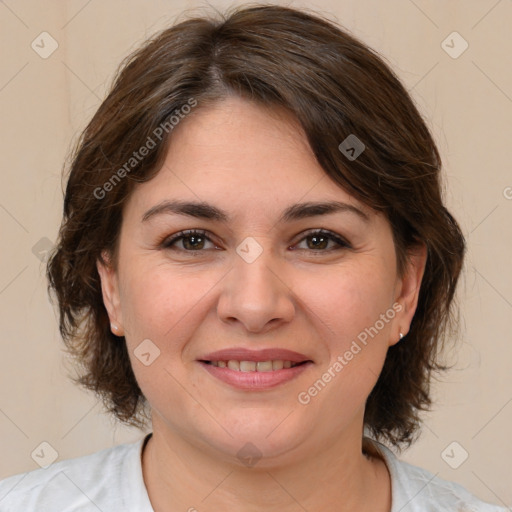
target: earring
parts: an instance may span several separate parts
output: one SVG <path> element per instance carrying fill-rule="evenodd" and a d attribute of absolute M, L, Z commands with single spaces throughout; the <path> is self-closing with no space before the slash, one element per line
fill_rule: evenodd
<path fill-rule="evenodd" d="M 399 332 L 400 340 L 402 340 L 404 336 L 400 331 L 400 334 Z"/>
<path fill-rule="evenodd" d="M 117 332 L 119 329 L 119 328 L 116 324 L 112 323 L 111 324 L 111 329 Z"/>

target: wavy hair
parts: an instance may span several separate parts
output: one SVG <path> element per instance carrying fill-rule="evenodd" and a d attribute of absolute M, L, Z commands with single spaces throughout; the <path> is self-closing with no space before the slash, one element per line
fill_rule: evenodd
<path fill-rule="evenodd" d="M 441 159 L 432 136 L 411 97 L 382 57 L 346 30 L 317 14 L 274 5 L 255 5 L 231 10 L 228 14 L 191 17 L 156 34 L 121 63 L 109 92 L 73 148 L 65 193 L 63 218 L 58 241 L 47 267 L 50 288 L 57 298 L 60 316 L 60 331 L 67 347 L 82 369 L 75 380 L 101 397 L 108 410 L 125 423 L 142 427 L 147 423 L 147 402 L 135 380 L 125 342 L 111 333 L 96 266 L 104 250 L 115 256 L 122 218 L 122 209 L 137 183 L 152 179 L 162 163 L 173 130 L 167 130 L 145 158 L 125 164 L 165 123 L 193 98 L 197 103 L 196 110 L 234 94 L 265 107 L 283 107 L 293 114 L 302 126 L 315 156 L 325 173 L 341 187 L 368 206 L 386 215 L 393 232 L 399 274 L 404 270 L 409 250 L 421 242 L 427 246 L 427 260 L 416 312 L 406 338 L 388 350 L 383 369 L 366 403 L 364 425 L 376 439 L 386 440 L 393 445 L 411 444 L 420 424 L 420 412 L 431 406 L 430 385 L 432 373 L 447 368 L 440 363 L 440 347 L 456 325 L 453 298 L 463 261 L 465 242 L 458 224 L 444 206 L 441 191 Z M 337 146 L 351 134 L 365 143 L 365 150 L 356 160 L 347 159 Z M 114 174 L 121 178 L 112 183 Z"/>

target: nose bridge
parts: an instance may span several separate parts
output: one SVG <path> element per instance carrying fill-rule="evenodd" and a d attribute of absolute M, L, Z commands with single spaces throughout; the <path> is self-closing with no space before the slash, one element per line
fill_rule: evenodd
<path fill-rule="evenodd" d="M 294 313 L 294 304 L 292 298 L 291 291 L 279 271 L 282 267 L 277 260 L 275 253 L 268 245 L 269 238 L 266 243 L 247 237 L 237 248 L 232 268 L 224 281 L 222 292 L 218 303 L 218 315 L 223 321 L 232 322 L 236 320 L 242 323 L 247 330 L 255 332 L 265 329 L 270 323 L 275 324 L 279 321 L 290 321 Z"/>

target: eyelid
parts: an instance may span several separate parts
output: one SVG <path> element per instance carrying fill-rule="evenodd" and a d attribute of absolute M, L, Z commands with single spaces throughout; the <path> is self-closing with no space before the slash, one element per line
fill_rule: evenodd
<path fill-rule="evenodd" d="M 306 239 L 307 237 L 315 235 L 324 236 L 333 241 L 339 246 L 337 247 L 325 250 L 303 249 L 309 252 L 326 253 L 339 249 L 351 249 L 352 245 L 343 237 L 332 231 L 322 228 L 313 228 L 304 232 L 300 233 L 299 237 L 292 245 L 292 247 Z M 170 249 L 175 243 L 188 236 L 199 236 L 216 245 L 206 230 L 200 229 L 189 229 L 187 230 L 183 230 L 165 238 L 158 244 L 159 247 L 165 249 Z M 197 253 L 202 252 L 206 249 L 192 250 L 178 249 L 182 252 L 186 252 L 190 253 L 197 252 Z M 294 249 L 298 251 L 302 249 Z"/>
<path fill-rule="evenodd" d="M 294 243 L 294 245 L 302 241 L 306 238 L 310 236 L 317 235 L 322 235 L 328 238 L 337 243 L 339 247 L 333 249 L 327 250 L 319 251 L 310 250 L 310 252 L 316 252 L 320 253 L 325 252 L 329 252 L 333 250 L 342 248 L 351 249 L 352 247 L 350 243 L 345 238 L 338 234 L 329 230 L 322 228 L 314 228 L 303 232 L 299 235 L 300 237 L 297 242 Z"/>
<path fill-rule="evenodd" d="M 200 236 L 213 243 L 214 243 L 210 236 L 209 237 L 206 230 L 198 229 L 187 229 L 176 233 L 170 236 L 167 236 L 157 245 L 161 248 L 171 248 L 172 244 L 188 236 Z M 193 251 L 186 251 L 182 250 L 185 252 L 195 252 Z M 200 251 L 194 251 L 197 252 L 202 252 Z"/>

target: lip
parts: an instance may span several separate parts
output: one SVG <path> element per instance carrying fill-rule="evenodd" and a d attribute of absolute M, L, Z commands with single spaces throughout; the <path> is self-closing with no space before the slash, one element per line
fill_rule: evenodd
<path fill-rule="evenodd" d="M 252 371 L 250 372 L 245 372 L 233 370 L 226 367 L 218 367 L 208 364 L 203 361 L 198 361 L 200 365 L 214 377 L 238 389 L 256 391 L 273 388 L 297 377 L 309 367 L 314 364 L 310 361 L 306 362 L 298 366 L 290 368 L 265 372 Z"/>
<path fill-rule="evenodd" d="M 298 363 L 311 360 L 308 356 L 297 352 L 285 349 L 279 349 L 273 348 L 257 350 L 251 350 L 239 347 L 220 350 L 210 353 L 198 358 L 199 361 L 226 361 L 230 360 L 247 361 L 288 360 L 292 362 Z"/>
<path fill-rule="evenodd" d="M 230 348 L 213 352 L 201 357 L 197 360 L 200 365 L 214 377 L 238 389 L 255 391 L 273 388 L 296 378 L 314 363 L 307 355 L 285 349 L 273 349 L 252 350 L 241 348 Z M 289 368 L 264 372 L 253 371 L 249 372 L 236 371 L 226 367 L 216 367 L 204 361 L 230 361 L 228 360 L 252 361 L 284 360 L 302 364 Z"/>

